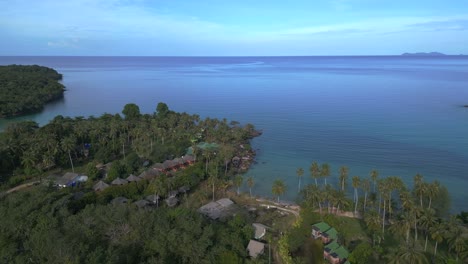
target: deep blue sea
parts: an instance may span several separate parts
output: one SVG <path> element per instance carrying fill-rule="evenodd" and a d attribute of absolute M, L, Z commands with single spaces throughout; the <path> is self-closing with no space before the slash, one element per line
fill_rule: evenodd
<path fill-rule="evenodd" d="M 0 64 L 37 64 L 52 67 L 64 75 L 63 82 L 67 89 L 64 99 L 48 105 L 41 113 L 24 117 L 44 124 L 57 115 L 72 116 L 87 116 L 121 112 L 125 104 L 131 102 L 138 104 L 142 112 L 153 113 L 158 102 L 166 102 L 172 110 L 199 114 L 204 117 L 226 118 L 252 124 L 265 133 L 252 142 L 257 152 L 257 162 L 247 174 L 253 176 L 256 182 L 254 193 L 271 197 L 271 184 L 275 178 L 284 179 L 289 187 L 285 199 L 294 200 L 297 194 L 297 179 L 295 171 L 299 167 L 305 168 L 305 182 L 312 183 L 308 171 L 311 161 L 330 163 L 333 173 L 330 182 L 336 182 L 339 167 L 344 164 L 350 168 L 350 178 L 355 175 L 367 178 L 371 169 L 377 169 L 384 176 L 400 176 L 411 185 L 415 173 L 421 173 L 426 181 L 437 179 L 449 188 L 452 198 L 452 211 L 468 210 L 468 109 L 461 106 L 468 103 L 468 56 L 420 57 L 380 56 L 376 57 L 0 57 Z M 13 120 L 0 120 L 0 130 L 7 123 Z"/>

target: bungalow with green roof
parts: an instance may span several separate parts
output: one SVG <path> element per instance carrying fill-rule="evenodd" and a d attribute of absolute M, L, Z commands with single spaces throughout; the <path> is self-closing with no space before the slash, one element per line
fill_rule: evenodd
<path fill-rule="evenodd" d="M 349 255 L 349 252 L 343 247 L 341 246 L 339 247 L 331 252 L 331 253 L 328 257 L 330 263 L 334 264 L 338 264 L 342 263 L 348 259 Z"/>
<path fill-rule="evenodd" d="M 323 251 L 324 258 L 328 258 L 333 251 L 334 253 L 334 249 L 335 250 L 341 246 L 335 241 L 334 241 L 330 243 L 329 244 L 324 246 L 324 253 Z"/>
<path fill-rule="evenodd" d="M 316 239 L 320 238 L 322 235 L 322 233 L 330 229 L 331 228 L 327 223 L 323 222 L 320 222 L 313 225 L 312 226 L 312 236 Z"/>
<path fill-rule="evenodd" d="M 338 233 L 335 228 L 331 228 L 324 232 L 322 232 L 322 237 L 321 235 L 322 241 L 325 245 L 326 244 L 332 241 L 337 239 L 338 235 Z"/>

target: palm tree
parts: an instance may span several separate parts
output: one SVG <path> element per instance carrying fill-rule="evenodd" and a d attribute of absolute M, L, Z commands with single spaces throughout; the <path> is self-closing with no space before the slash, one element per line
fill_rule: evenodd
<path fill-rule="evenodd" d="M 434 258 L 437 254 L 437 251 L 438 243 L 440 243 L 443 241 L 444 237 L 444 228 L 442 224 L 438 222 L 434 222 L 436 223 L 431 227 L 429 229 L 430 235 L 431 233 L 431 238 L 435 241 L 434 252 Z"/>
<path fill-rule="evenodd" d="M 399 216 L 397 220 L 389 229 L 390 230 L 394 233 L 405 237 L 406 245 L 409 245 L 409 242 L 410 232 L 413 222 L 412 216 L 414 215 L 409 212 L 404 212 Z"/>
<path fill-rule="evenodd" d="M 21 157 L 21 163 L 25 169 L 26 174 L 30 174 L 33 168 L 36 166 L 37 162 L 37 152 L 33 149 L 31 148 L 23 152 L 23 154 Z"/>
<path fill-rule="evenodd" d="M 336 210 L 336 214 L 338 214 L 340 210 L 340 206 L 343 208 L 345 208 L 349 206 L 350 204 L 350 202 L 346 196 L 345 192 L 339 191 L 335 191 L 334 194 L 334 198 L 336 205 L 337 209 Z"/>
<path fill-rule="evenodd" d="M 301 178 L 303 177 L 304 171 L 302 168 L 298 168 L 296 171 L 296 173 L 298 177 L 298 192 L 300 192 L 301 186 Z"/>
<path fill-rule="evenodd" d="M 375 237 L 379 232 L 380 228 L 381 220 L 380 214 L 375 211 L 376 210 L 371 210 L 365 213 L 364 220 L 368 228 L 372 233 L 373 231 L 373 244 L 375 247 Z"/>
<path fill-rule="evenodd" d="M 427 187 L 425 183 L 423 181 L 423 176 L 418 173 L 418 174 L 415 175 L 414 180 L 414 190 L 417 196 L 419 196 L 420 200 L 420 205 L 422 209 L 423 206 L 423 198 L 422 200 L 423 195 L 425 195 L 427 191 Z"/>
<path fill-rule="evenodd" d="M 305 194 L 306 198 L 306 202 L 312 206 L 312 208 L 315 203 L 318 205 L 320 214 L 322 214 L 322 208 L 321 203 L 324 195 L 322 191 L 318 186 L 314 185 L 308 185 Z"/>
<path fill-rule="evenodd" d="M 277 196 L 277 200 L 279 204 L 280 195 L 284 194 L 286 191 L 286 186 L 283 180 L 279 179 L 278 179 L 274 181 L 272 188 L 272 193 Z"/>
<path fill-rule="evenodd" d="M 447 227 L 449 227 L 445 229 L 449 231 L 445 233 L 445 237 L 448 243 L 449 247 L 450 250 L 454 250 L 456 254 L 456 258 L 457 262 L 460 254 L 460 253 L 467 249 L 467 246 L 465 240 L 464 228 L 460 225 L 460 220 L 458 219 L 454 216 L 453 215 L 447 223 Z"/>
<path fill-rule="evenodd" d="M 340 174 L 339 181 L 341 186 L 341 190 L 344 191 L 346 186 L 346 182 L 348 177 L 348 173 L 349 171 L 348 167 L 344 166 L 340 167 Z"/>
<path fill-rule="evenodd" d="M 376 184 L 377 178 L 379 174 L 377 170 L 372 170 L 370 174 L 371 179 L 373 183 L 373 191 L 375 194 Z"/>
<path fill-rule="evenodd" d="M 210 178 L 210 182 L 212 185 L 212 201 L 216 200 L 215 199 L 215 185 L 217 181 L 218 177 L 218 170 L 217 166 L 212 166 L 209 171 Z"/>
<path fill-rule="evenodd" d="M 420 264 L 429 263 L 427 258 L 423 251 L 421 249 L 419 245 L 415 242 L 410 245 L 400 247 L 399 254 L 404 262 L 404 263 L 413 264 Z"/>
<path fill-rule="evenodd" d="M 74 173 L 74 168 L 72 158 L 70 153 L 74 148 L 76 143 L 76 139 L 73 135 L 62 139 L 61 144 L 62 149 L 63 151 L 68 153 L 69 158 L 71 165 L 73 173 Z"/>
<path fill-rule="evenodd" d="M 354 214 L 358 213 L 357 212 L 358 196 L 357 188 L 358 188 L 360 184 L 360 180 L 359 176 L 353 176 L 352 181 L 352 185 L 354 189 L 354 197 L 355 207 Z"/>
<path fill-rule="evenodd" d="M 436 224 L 437 220 L 435 216 L 435 212 L 433 209 L 429 208 L 422 210 L 422 214 L 421 217 L 419 221 L 423 229 L 426 236 L 425 239 L 424 251 L 428 250 L 427 249 L 427 245 L 429 233 L 430 228 Z"/>
<path fill-rule="evenodd" d="M 311 176 L 315 181 L 315 185 L 318 186 L 317 179 L 320 175 L 320 169 L 318 163 L 315 161 L 311 163 L 310 170 Z"/>
<path fill-rule="evenodd" d="M 429 203 L 428 208 L 431 208 L 432 199 L 438 196 L 438 195 L 440 191 L 440 184 L 436 179 L 433 183 L 429 184 L 427 191 L 427 193 L 429 197 Z"/>
<path fill-rule="evenodd" d="M 366 210 L 367 196 L 367 195 L 370 190 L 370 183 L 369 178 L 368 180 L 367 178 L 363 180 L 361 186 L 362 184 L 362 189 L 363 189 L 365 193 L 364 202 L 363 210 L 365 211 Z"/>
<path fill-rule="evenodd" d="M 252 188 L 254 185 L 254 178 L 253 180 L 252 176 L 249 176 L 247 179 L 247 184 L 249 188 L 250 197 L 252 197 Z"/>
<path fill-rule="evenodd" d="M 388 188 L 386 184 L 383 180 L 379 180 L 378 185 L 379 192 L 381 196 L 381 198 L 383 198 L 383 205 L 382 224 L 382 233 L 384 236 L 385 226 L 386 206 L 386 198 L 388 195 Z M 380 209 L 379 210 L 380 212 Z"/>
<path fill-rule="evenodd" d="M 240 186 L 241 186 L 243 182 L 243 178 L 242 175 L 236 175 L 234 179 L 234 184 L 236 185 L 237 189 L 237 195 L 241 194 L 240 193 Z"/>
<path fill-rule="evenodd" d="M 331 176 L 330 175 L 330 168 L 329 164 L 326 163 L 322 164 L 322 165 L 320 173 L 320 176 L 324 178 L 325 185 L 327 185 L 327 177 Z"/>

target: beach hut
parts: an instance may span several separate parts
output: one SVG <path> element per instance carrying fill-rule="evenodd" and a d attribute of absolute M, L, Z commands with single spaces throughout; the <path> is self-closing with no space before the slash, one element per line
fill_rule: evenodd
<path fill-rule="evenodd" d="M 250 257 L 255 258 L 259 255 L 264 253 L 265 244 L 257 241 L 255 240 L 250 240 L 248 246 L 247 245 L 247 250 L 249 254 Z"/>
<path fill-rule="evenodd" d="M 127 204 L 129 201 L 130 200 L 124 197 L 117 197 L 115 198 L 110 202 L 114 205 L 120 205 Z"/>
<path fill-rule="evenodd" d="M 349 256 L 349 252 L 343 247 L 341 246 L 331 252 L 328 259 L 329 259 L 330 263 L 334 264 L 338 264 L 344 262 Z"/>
<path fill-rule="evenodd" d="M 139 200 L 133 203 L 139 208 L 146 208 L 144 207 L 148 206 L 149 202 L 146 200 Z"/>
<path fill-rule="evenodd" d="M 165 200 L 166 204 L 170 207 L 173 207 L 177 205 L 179 201 L 177 198 L 178 197 L 170 197 Z"/>
<path fill-rule="evenodd" d="M 158 170 L 153 168 L 150 168 L 142 173 L 137 177 L 140 177 L 142 179 L 150 180 L 155 178 L 161 174 L 162 173 Z"/>
<path fill-rule="evenodd" d="M 178 190 L 171 190 L 170 192 L 169 190 L 168 197 L 176 197 L 178 194 L 179 193 Z"/>
<path fill-rule="evenodd" d="M 177 168 L 181 168 L 185 166 L 185 163 L 183 159 L 181 158 L 175 158 L 174 160 L 173 158 L 173 163 L 175 164 Z"/>
<path fill-rule="evenodd" d="M 264 224 L 257 223 L 253 223 L 252 225 L 254 228 L 254 238 L 257 239 L 257 240 L 263 238 L 266 233 L 266 226 L 262 225 Z"/>
<path fill-rule="evenodd" d="M 128 184 L 128 181 L 124 179 L 120 178 L 117 178 L 111 182 L 111 185 L 124 185 Z"/>
<path fill-rule="evenodd" d="M 171 160 L 167 160 L 163 162 L 164 170 L 167 171 L 174 169 L 176 169 L 177 165 Z"/>
<path fill-rule="evenodd" d="M 161 163 L 157 163 L 152 166 L 154 169 L 159 171 L 162 172 L 165 170 L 165 166 Z"/>
<path fill-rule="evenodd" d="M 325 245 L 326 244 L 332 241 L 332 240 L 336 240 L 338 236 L 338 233 L 336 229 L 334 228 L 330 228 L 330 229 L 322 233 L 322 241 Z"/>
<path fill-rule="evenodd" d="M 159 204 L 160 196 L 158 195 L 150 195 L 145 198 L 145 199 L 151 203 L 154 204 L 158 205 Z"/>
<path fill-rule="evenodd" d="M 185 164 L 190 165 L 194 163 L 195 161 L 194 157 L 191 155 L 186 155 L 181 158 L 183 159 Z"/>
<path fill-rule="evenodd" d="M 63 175 L 63 176 L 56 180 L 56 185 L 62 188 L 73 185 L 77 182 L 75 181 L 78 176 L 78 174 L 76 173 L 68 172 Z"/>
<path fill-rule="evenodd" d="M 109 185 L 102 181 L 100 181 L 93 186 L 94 191 L 101 191 L 109 187 Z"/>
<path fill-rule="evenodd" d="M 189 187 L 184 185 L 185 186 L 180 187 L 178 190 L 179 193 L 185 193 L 189 191 L 191 189 Z"/>
<path fill-rule="evenodd" d="M 316 239 L 321 238 L 323 233 L 331 228 L 327 223 L 323 222 L 320 222 L 313 225 L 312 226 L 312 236 Z"/>
<path fill-rule="evenodd" d="M 129 182 L 137 182 L 143 179 L 141 179 L 141 178 L 132 174 L 130 176 L 125 179 Z"/>

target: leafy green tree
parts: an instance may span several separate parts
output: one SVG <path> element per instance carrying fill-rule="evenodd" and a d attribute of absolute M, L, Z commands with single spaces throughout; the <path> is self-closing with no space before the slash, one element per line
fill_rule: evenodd
<path fill-rule="evenodd" d="M 169 112 L 169 108 L 166 103 L 159 102 L 157 105 L 156 110 L 156 114 L 160 117 L 165 117 Z"/>
<path fill-rule="evenodd" d="M 122 109 L 122 114 L 124 114 L 126 120 L 133 120 L 139 118 L 141 115 L 140 111 L 139 106 L 133 103 L 130 103 L 125 105 L 123 111 Z"/>
<path fill-rule="evenodd" d="M 109 182 L 113 181 L 115 179 L 120 177 L 124 177 L 126 174 L 127 170 L 124 164 L 123 164 L 118 160 L 117 160 L 113 162 L 107 174 L 107 176 L 106 180 Z"/>
<path fill-rule="evenodd" d="M 373 252 L 372 246 L 368 243 L 361 243 L 352 251 L 349 257 L 349 261 L 352 263 L 359 264 L 368 264 L 370 261 L 370 257 L 372 256 Z"/>
<path fill-rule="evenodd" d="M 277 195 L 277 201 L 279 204 L 280 198 L 280 196 L 286 192 L 286 186 L 283 180 L 279 179 L 278 179 L 273 182 L 272 191 L 272 192 L 276 197 Z"/>
<path fill-rule="evenodd" d="M 91 162 L 86 165 L 86 167 L 85 172 L 88 177 L 92 180 L 97 180 L 99 178 L 100 174 L 100 172 L 96 167 L 97 164 L 95 162 Z"/>

